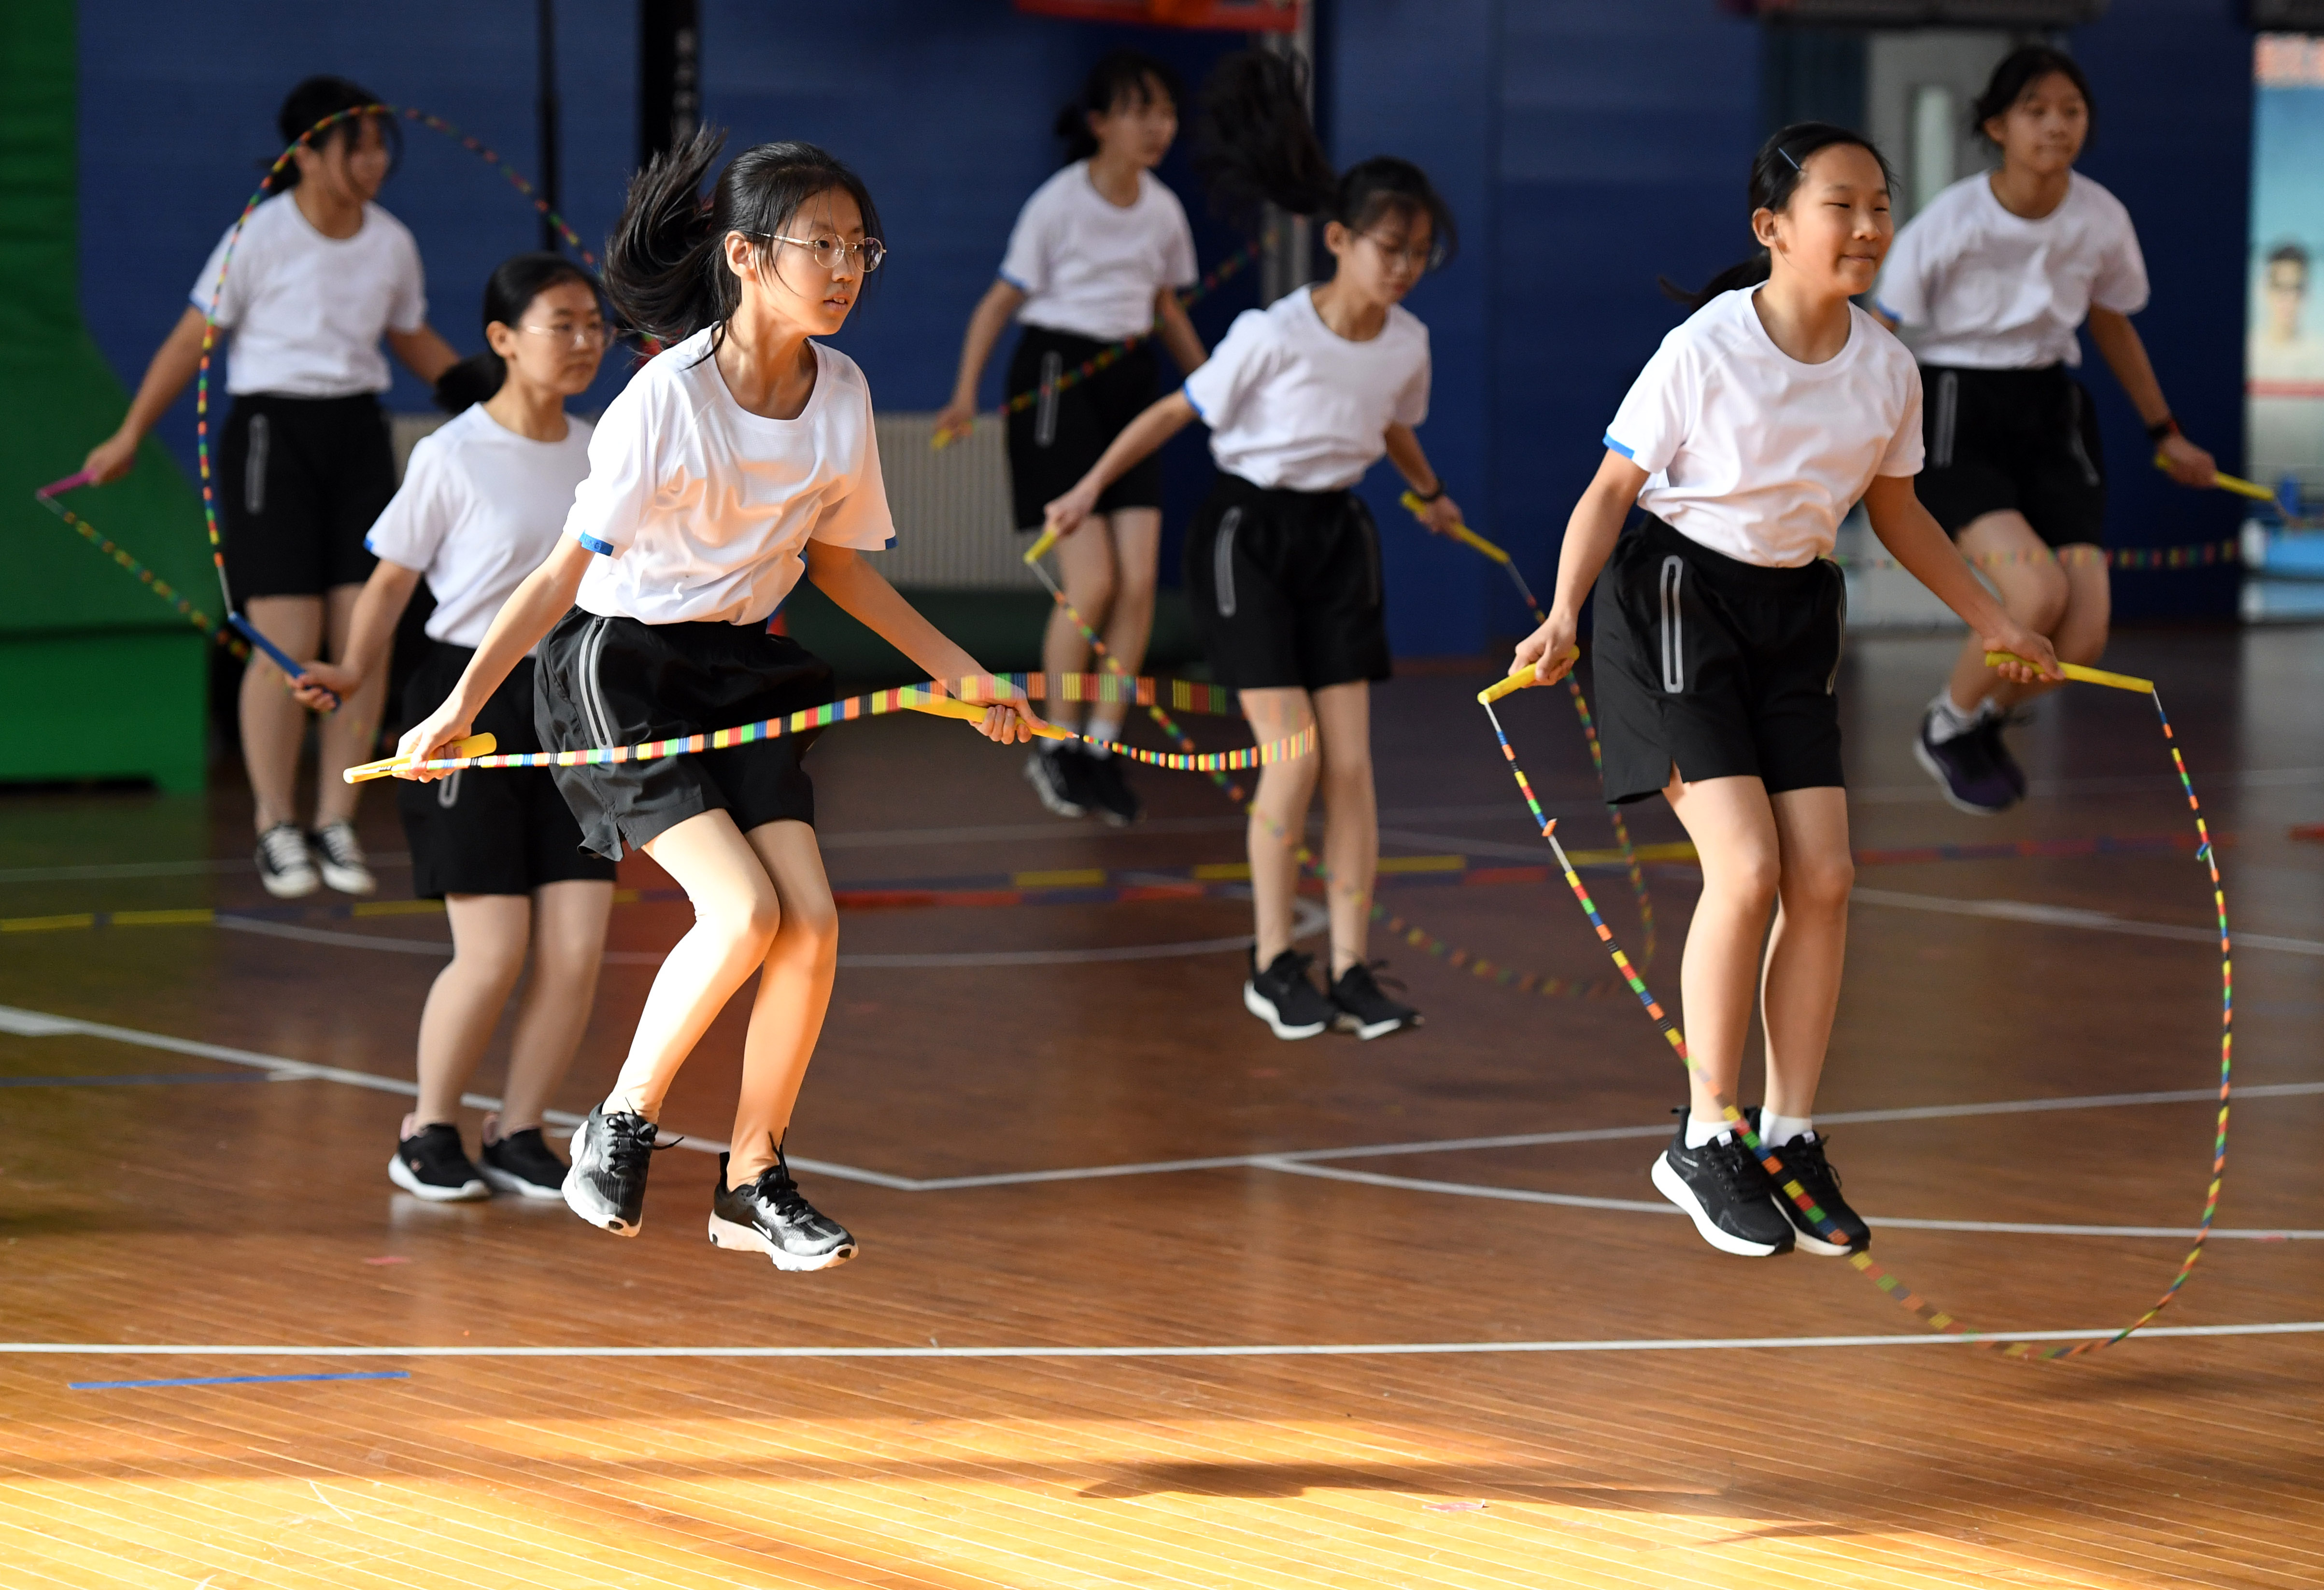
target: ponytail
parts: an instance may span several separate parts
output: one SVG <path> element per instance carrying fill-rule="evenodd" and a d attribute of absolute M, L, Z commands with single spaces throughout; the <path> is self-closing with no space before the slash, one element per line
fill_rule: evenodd
<path fill-rule="evenodd" d="M 1210 191 L 1213 209 L 1246 228 L 1255 225 L 1262 206 L 1272 206 L 1292 215 L 1338 222 L 1352 232 L 1364 232 L 1390 212 L 1429 217 L 1434 243 L 1430 269 L 1441 268 L 1457 252 L 1458 232 L 1451 208 L 1418 165 L 1392 156 L 1376 156 L 1335 174 L 1305 109 L 1311 76 L 1305 58 L 1246 49 L 1222 60 L 1205 84 L 1197 113 L 1195 168 Z"/>
<path fill-rule="evenodd" d="M 1803 167 L 1813 154 L 1828 147 L 1846 145 L 1862 148 L 1873 156 L 1893 193 L 1896 176 L 1875 143 L 1862 134 L 1830 123 L 1804 122 L 1786 126 L 1765 141 L 1754 156 L 1748 186 L 1748 214 L 1755 216 L 1762 209 L 1779 214 L 1786 210 L 1803 176 Z M 1725 292 L 1757 285 L 1769 278 L 1773 263 L 1768 250 L 1760 247 L 1744 260 L 1718 273 L 1698 291 L 1692 291 L 1660 275 L 1656 282 L 1665 295 L 1693 311 Z"/>
<path fill-rule="evenodd" d="M 1065 143 L 1066 164 L 1092 158 L 1099 152 L 1099 143 L 1089 125 L 1089 116 L 1108 115 L 1130 105 L 1151 106 L 1158 99 L 1175 107 L 1184 102 L 1183 82 L 1174 68 L 1155 57 L 1135 50 L 1119 49 L 1105 53 L 1091 69 L 1077 97 L 1060 110 L 1054 124 L 1054 134 Z"/>
<path fill-rule="evenodd" d="M 700 191 L 724 143 L 724 133 L 705 127 L 671 152 L 657 154 L 630 182 L 623 211 L 607 242 L 603 287 L 619 315 L 633 328 L 668 346 L 714 328 L 711 353 L 723 342 L 724 324 L 740 302 L 740 283 L 724 261 L 724 236 L 744 232 L 763 261 L 770 237 L 784 233 L 800 208 L 818 194 L 838 189 L 851 194 L 861 210 L 868 238 L 882 231 L 876 207 L 859 176 L 816 144 L 790 141 L 755 144 L 725 164 L 706 200 Z"/>
<path fill-rule="evenodd" d="M 565 282 L 577 282 L 597 291 L 598 284 L 584 268 L 562 255 L 549 252 L 530 252 L 503 261 L 489 276 L 483 298 L 482 322 L 486 331 L 494 323 L 516 328 L 539 293 Z M 454 416 L 495 395 L 506 381 L 506 363 L 491 347 L 488 339 L 478 352 L 449 367 L 438 378 L 432 395 L 437 405 Z"/>

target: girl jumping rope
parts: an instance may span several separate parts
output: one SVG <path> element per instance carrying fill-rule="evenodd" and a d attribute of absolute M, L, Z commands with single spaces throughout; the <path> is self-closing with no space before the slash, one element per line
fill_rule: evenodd
<path fill-rule="evenodd" d="M 1681 977 L 1686 1034 L 1695 1069 L 1678 1132 L 1651 1169 L 1654 1183 L 1720 1251 L 1764 1257 L 1797 1247 L 1834 1257 L 1868 1246 L 1869 1230 L 1844 1202 L 1812 1114 L 1840 989 L 1852 871 L 1836 692 L 1844 634 L 1843 578 L 1828 556 L 1839 522 L 1860 498 L 1884 546 L 1969 624 L 1982 648 L 2016 654 L 2055 678 L 2052 645 L 1992 601 L 1914 494 L 1923 455 L 1920 380 L 1910 354 L 1850 297 L 1869 290 L 1891 239 L 1888 170 L 1869 141 L 1844 128 L 1811 122 L 1784 128 L 1758 150 L 1749 175 L 1750 226 L 1763 252 L 1709 285 L 1695 313 L 1667 336 L 1612 418 L 1600 469 L 1568 522 L 1549 618 L 1516 652 L 1545 682 L 1569 670 L 1583 599 L 1596 583 L 1595 670 L 1609 801 L 1664 796 L 1698 848 L 1704 883 L 1685 944 Z M 1723 1118 L 1716 1099 L 1735 1097 L 1756 987 L 1766 1037 L 1765 1102 L 1755 1129 L 1849 1240 L 1837 1244 L 1815 1234 Z M 2011 662 L 2000 671 L 2023 682 L 2036 670 Z"/>
<path fill-rule="evenodd" d="M 1915 328 L 1927 400 L 1920 495 L 1937 522 L 1994 581 L 2010 615 L 2052 639 L 2063 661 L 2090 665 L 2104 652 L 2110 619 L 2109 574 L 2101 548 L 2106 493 L 2101 440 L 2090 396 L 2075 377 L 2083 324 L 2144 423 L 2173 479 L 2194 487 L 2215 484 L 2215 459 L 2180 433 L 2130 317 L 2147 304 L 2150 288 L 2129 214 L 2107 189 L 2071 170 L 2090 129 L 2094 104 L 2084 74 L 2068 55 L 2047 46 L 2027 46 L 2001 61 L 1974 109 L 1977 129 L 2002 154 L 2001 167 L 1949 186 L 1898 233 L 1873 303 L 1888 323 Z M 2026 777 L 2001 738 L 2012 708 L 2054 685 L 2013 680 L 1987 667 L 1978 638 L 1971 635 L 1919 726 L 1914 754 L 1957 809 L 1987 815 L 2008 809 L 2025 794 Z"/>
<path fill-rule="evenodd" d="M 546 770 L 499 770 L 397 787 L 417 898 L 445 900 L 456 951 L 422 1007 L 418 1039 L 419 1104 L 404 1121 L 387 1171 L 395 1185 L 430 1202 L 484 1198 L 495 1190 L 537 1198 L 559 1197 L 567 1167 L 543 1142 L 540 1119 L 588 1021 L 616 876 L 613 862 L 584 851 L 582 832 Z M 452 367 L 438 384 L 438 399 L 456 417 L 414 448 L 405 480 L 365 542 L 379 559 L 355 608 L 342 664 L 309 663 L 300 699 L 321 709 L 325 689 L 348 699 L 386 668 L 397 623 L 423 576 L 437 601 L 427 624 L 430 650 L 405 689 L 408 717 L 416 720 L 452 692 L 507 596 L 553 551 L 587 467 L 591 429 L 563 408 L 595 379 L 607 334 L 595 284 L 580 267 L 555 254 L 522 254 L 501 263 L 484 292 L 484 351 Z M 466 1156 L 457 1123 L 461 1098 L 528 959 L 533 966 L 516 1019 L 503 1104 L 483 1122 L 480 1166 Z M 534 725 L 534 660 L 524 655 L 475 712 L 475 724 L 505 753 L 540 750 Z"/>
<path fill-rule="evenodd" d="M 190 305 L 151 362 L 120 429 L 88 454 L 85 467 L 99 484 L 127 473 L 141 439 L 194 376 L 221 271 L 226 280 L 213 312 L 230 342 L 226 387 L 235 397 L 219 441 L 217 489 L 228 587 L 254 625 L 293 656 L 314 656 L 327 642 L 343 658 L 354 607 L 373 564 L 363 540 L 397 488 L 386 421 L 376 397 L 391 384 L 381 340 L 420 379 L 432 384 L 458 357 L 428 325 L 420 259 L 410 232 L 374 199 L 392 168 L 391 122 L 383 115 L 340 120 L 301 146 L 276 181 L 279 191 L 252 210 L 237 239 L 222 238 L 193 284 Z M 270 893 L 286 899 L 312 893 L 321 883 L 345 893 L 371 893 L 376 885 L 353 825 L 359 791 L 338 774 L 371 753 L 385 686 L 382 673 L 321 722 L 314 845 L 297 821 L 296 776 L 308 719 L 280 670 L 254 653 L 241 681 L 238 717 L 245 771 L 254 797 L 258 876 Z M 379 102 L 369 91 L 334 77 L 306 79 L 283 101 L 277 125 L 286 145 L 331 115 Z"/>
<path fill-rule="evenodd" d="M 1329 993 L 1318 989 L 1292 938 L 1297 856 L 1319 772 L 1312 758 L 1276 763 L 1262 772 L 1248 831 L 1257 934 L 1244 1003 L 1281 1039 L 1305 1039 L 1333 1026 L 1370 1040 L 1419 1022 L 1419 1012 L 1386 994 L 1366 954 L 1379 833 L 1369 735 L 1369 683 L 1390 677 L 1377 528 L 1351 488 L 1385 452 L 1424 499 L 1431 529 L 1443 532 L 1461 521 L 1414 433 L 1426 414 L 1431 367 L 1426 328 L 1399 304 L 1425 273 L 1449 259 L 1455 239 L 1451 211 L 1417 166 L 1382 156 L 1334 174 L 1305 116 L 1304 66 L 1253 51 L 1224 60 L 1204 90 L 1202 163 L 1215 197 L 1231 210 L 1273 202 L 1289 214 L 1319 217 L 1336 270 L 1330 281 L 1239 317 L 1209 361 L 1129 425 L 1073 487 L 1047 506 L 1048 525 L 1067 532 L 1095 511 L 1108 488 L 1191 421 L 1206 422 L 1221 479 L 1188 532 L 1185 576 L 1216 679 L 1239 691 L 1244 712 L 1262 742 L 1318 726 L 1325 805 L 1331 959 Z"/>
<path fill-rule="evenodd" d="M 1205 356 L 1175 291 L 1197 281 L 1193 234 L 1177 197 L 1151 173 L 1175 140 L 1181 92 L 1176 72 L 1156 59 L 1125 49 L 1102 57 L 1056 124 L 1070 160 L 1024 204 L 995 281 L 971 317 L 952 400 L 936 418 L 939 437 L 965 434 L 974 421 L 977 384 L 996 342 L 1012 315 L 1025 327 L 1009 368 L 1009 396 L 1038 393 L 1036 402 L 1010 410 L 1008 439 L 1016 524 L 1028 535 L 1042 529 L 1047 504 L 1074 485 L 1153 398 L 1157 364 L 1149 340 L 1089 377 L 1059 389 L 1060 377 L 1127 338 L 1156 335 L 1185 372 L 1193 373 Z M 1150 456 L 1110 482 L 1083 526 L 1056 547 L 1065 593 L 1130 674 L 1139 671 L 1152 626 L 1161 522 L 1161 463 Z M 1135 822 L 1142 809 L 1117 758 L 1075 741 L 1043 740 L 1027 761 L 1026 775 L 1049 810 L 1071 818 L 1094 811 L 1116 826 Z M 1084 670 L 1090 652 L 1079 628 L 1062 607 L 1053 610 L 1044 639 L 1043 668 L 1054 676 Z M 1091 707 L 1086 732 L 1097 741 L 1120 740 L 1122 707 L 1110 702 Z M 1079 707 L 1058 700 L 1050 710 L 1070 725 Z"/>
<path fill-rule="evenodd" d="M 876 208 L 862 180 L 827 153 L 800 142 L 759 144 L 728 162 L 706 205 L 700 194 L 724 139 L 706 130 L 639 174 L 606 252 L 605 291 L 628 321 L 667 344 L 609 406 L 590 439 L 589 468 L 556 548 L 505 602 L 444 704 L 403 738 L 401 754 L 426 757 L 466 734 L 506 677 L 538 643 L 535 721 L 550 749 L 622 745 L 765 719 L 831 701 L 830 668 L 768 623 L 802 576 L 940 681 L 982 674 L 976 661 L 934 629 L 858 554 L 892 543 L 867 383 L 854 362 L 816 339 L 836 334 L 884 254 Z M 564 1198 L 580 1217 L 620 1235 L 636 1234 L 665 1092 L 715 1014 L 754 971 L 761 976 L 745 1039 L 741 1094 L 708 1223 L 715 1244 L 766 1253 L 780 1270 L 820 1271 L 853 1256 L 856 1239 L 807 1203 L 787 1168 L 783 1138 L 827 1008 L 836 964 L 836 913 L 813 830 L 815 802 L 798 736 L 700 753 L 554 771 L 589 851 L 611 860 L 641 847 L 683 887 L 696 920 L 658 971 L 615 1088 L 575 1132 Z M 981 731 L 999 743 L 1023 743 L 1037 721 L 1020 702 L 987 710 Z"/>

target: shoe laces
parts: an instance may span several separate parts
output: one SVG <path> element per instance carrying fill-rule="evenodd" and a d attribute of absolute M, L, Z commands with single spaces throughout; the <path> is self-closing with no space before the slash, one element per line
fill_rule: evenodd
<path fill-rule="evenodd" d="M 278 871 L 289 871 L 312 863 L 304 837 L 295 824 L 285 822 L 270 827 L 259 837 L 259 845 L 270 865 Z"/>
<path fill-rule="evenodd" d="M 365 864 L 366 857 L 352 825 L 343 821 L 326 825 L 317 831 L 316 839 L 333 861 L 338 864 L 360 866 Z"/>
<path fill-rule="evenodd" d="M 1739 1135 L 1729 1134 L 1724 1142 L 1715 1141 L 1700 1151 L 1730 1201 L 1740 1202 L 1774 1195 L 1774 1182 L 1758 1157 L 1743 1142 Z M 1775 1151 L 1780 1159 L 1789 1151 Z"/>
<path fill-rule="evenodd" d="M 1342 985 L 1351 985 L 1349 991 L 1353 994 L 1379 996 L 1384 988 L 1394 988 L 1399 994 L 1406 991 L 1406 985 L 1400 979 L 1378 974 L 1390 963 L 1386 958 L 1356 962 L 1341 973 L 1337 982 Z"/>
<path fill-rule="evenodd" d="M 1767 1145 L 1770 1151 L 1794 1178 L 1808 1188 L 1828 1187 L 1836 1193 L 1840 1186 L 1839 1173 L 1831 1168 L 1826 1156 L 1824 1141 L 1820 1134 L 1813 1137 L 1803 1137 L 1784 1145 Z"/>
<path fill-rule="evenodd" d="M 818 1215 L 805 1197 L 789 1172 L 782 1146 L 779 1142 L 775 1146 L 775 1162 L 755 1179 L 760 1197 L 785 1220 L 795 1223 Z"/>
<path fill-rule="evenodd" d="M 625 1112 L 604 1117 L 610 1140 L 606 1155 L 607 1167 L 613 1176 L 623 1180 L 643 1175 L 652 1152 L 677 1146 L 682 1138 L 674 1138 L 665 1144 L 657 1142 L 658 1129 L 656 1123 L 632 1113 Z"/>

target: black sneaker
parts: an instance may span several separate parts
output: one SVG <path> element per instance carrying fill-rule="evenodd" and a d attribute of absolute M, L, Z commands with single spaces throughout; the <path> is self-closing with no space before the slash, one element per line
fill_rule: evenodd
<path fill-rule="evenodd" d="M 436 1122 L 401 1140 L 387 1169 L 395 1185 L 414 1196 L 431 1202 L 475 1201 L 490 1198 L 492 1191 L 464 1151 L 458 1129 L 451 1123 Z"/>
<path fill-rule="evenodd" d="M 2025 773 L 2003 740 L 2003 730 L 2023 720 L 2006 711 L 1997 711 L 1988 707 L 1982 714 L 1974 733 L 1983 736 L 1987 753 L 2015 797 L 2023 799 L 2028 788 Z"/>
<path fill-rule="evenodd" d="M 1738 1134 L 1730 1131 L 1697 1150 L 1685 1147 L 1686 1109 L 1677 1110 L 1681 1123 L 1669 1147 L 1655 1160 L 1650 1176 L 1656 1189 L 1692 1218 L 1703 1239 L 1720 1251 L 1743 1256 L 1773 1256 L 1792 1250 L 1795 1240 L 1794 1225 L 1778 1203 L 1778 1195 L 1764 1167 Z"/>
<path fill-rule="evenodd" d="M 1044 807 L 1056 816 L 1077 818 L 1087 814 L 1088 803 L 1080 768 L 1084 760 L 1076 749 L 1061 745 L 1053 750 L 1045 745 L 1029 753 L 1024 771 L 1028 781 L 1032 784 Z"/>
<path fill-rule="evenodd" d="M 313 893 L 321 884 L 305 835 L 295 823 L 282 821 L 266 829 L 259 837 L 254 855 L 261 883 L 270 895 L 282 899 L 299 898 Z"/>
<path fill-rule="evenodd" d="M 323 883 L 337 892 L 366 896 L 376 892 L 376 880 L 367 865 L 367 859 L 351 822 L 341 821 L 325 825 L 314 833 L 312 849 L 318 864 Z"/>
<path fill-rule="evenodd" d="M 813 1271 L 835 1267 L 856 1256 L 857 1242 L 846 1229 L 815 1209 L 799 1191 L 779 1146 L 775 1163 L 752 1180 L 733 1189 L 726 1186 L 727 1154 L 719 1155 L 718 1188 L 708 1224 L 708 1238 L 714 1246 L 758 1252 L 768 1255 L 778 1269 L 789 1271 Z"/>
<path fill-rule="evenodd" d="M 1352 1031 L 1365 1040 L 1424 1023 L 1419 1012 L 1393 999 L 1383 993 L 1374 970 L 1388 964 L 1384 960 L 1351 965 L 1333 983 L 1328 998 L 1336 1010 L 1335 1025 L 1340 1031 Z M 1401 991 L 1403 985 L 1394 979 L 1388 979 Z"/>
<path fill-rule="evenodd" d="M 503 1135 L 496 1135 L 496 1122 L 488 1116 L 480 1157 L 480 1173 L 494 1189 L 529 1198 L 547 1200 L 560 1198 L 568 1167 L 547 1146 L 540 1128 L 529 1128 Z"/>
<path fill-rule="evenodd" d="M 1129 827 L 1143 816 L 1142 801 L 1127 782 L 1124 758 L 1083 751 L 1073 753 L 1084 771 L 1084 792 L 1089 808 L 1111 827 Z"/>
<path fill-rule="evenodd" d="M 1941 741 L 1932 738 L 1932 725 L 1937 712 L 1933 705 L 1925 714 L 1914 747 L 1916 761 L 1938 781 L 1949 804 L 1962 811 L 1978 815 L 1997 815 L 2015 804 L 2019 796 L 1993 758 L 1987 736 L 1976 726 Z"/>
<path fill-rule="evenodd" d="M 601 1106 L 594 1108 L 576 1130 L 571 1143 L 571 1165 L 560 1187 L 564 1200 L 582 1219 L 621 1236 L 635 1236 L 641 1228 L 643 1195 L 657 1133 L 656 1125 L 640 1114 L 621 1111 L 607 1116 Z"/>
<path fill-rule="evenodd" d="M 1821 1133 L 1812 1132 L 1784 1144 L 1764 1144 L 1784 1169 L 1771 1178 L 1779 1206 L 1794 1226 L 1796 1245 L 1801 1251 L 1820 1256 L 1843 1256 L 1869 1248 L 1869 1226 L 1840 1197 L 1839 1174 L 1830 1166 L 1825 1153 L 1826 1142 Z M 1799 1208 L 1785 1184 L 1795 1184 L 1843 1239 L 1834 1243 L 1807 1211 Z M 1755 1133 L 1759 1128 L 1759 1109 L 1754 1105 L 1744 1110 Z"/>
<path fill-rule="evenodd" d="M 1286 948 L 1262 971 L 1257 967 L 1255 950 L 1251 952 L 1252 973 L 1243 990 L 1246 1009 L 1267 1022 L 1279 1040 L 1301 1040 L 1318 1035 L 1339 1018 L 1339 1009 L 1315 987 L 1307 972 L 1314 957 Z"/>

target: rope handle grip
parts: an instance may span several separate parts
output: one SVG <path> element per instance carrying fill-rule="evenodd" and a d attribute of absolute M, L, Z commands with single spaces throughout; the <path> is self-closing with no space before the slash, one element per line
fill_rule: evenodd
<path fill-rule="evenodd" d="M 1455 524 L 1447 534 L 1499 563 L 1508 564 L 1511 557 L 1505 550 L 1468 528 L 1465 524 Z M 1402 505 L 1417 516 L 1423 515 L 1428 504 L 1415 492 L 1407 489 L 1400 498 Z"/>
<path fill-rule="evenodd" d="M 2056 665 L 2066 679 L 2118 689 L 2148 695 L 2155 693 L 2153 680 L 2060 661 Z M 2007 662 L 2018 662 L 2038 670 L 2038 665 L 2010 652 L 1988 651 L 1983 658 L 1987 666 L 1993 667 Z"/>
<path fill-rule="evenodd" d="M 1541 682 L 1536 675 L 1536 664 L 1520 663 L 1515 666 L 1507 677 L 1477 694 L 1477 699 L 1481 704 L 1489 705 L 1517 690 L 1531 687 Z M 1578 645 L 1568 647 L 1563 654 L 1564 661 L 1578 661 L 1580 652 Z"/>
<path fill-rule="evenodd" d="M 74 488 L 94 483 L 93 472 L 86 468 L 38 488 L 34 494 L 36 499 L 45 501 Z"/>
<path fill-rule="evenodd" d="M 346 782 L 352 784 L 391 776 L 399 769 L 417 765 L 415 759 L 396 756 L 346 768 L 342 775 Z M 465 737 L 443 748 L 452 755 L 460 757 L 479 756 L 493 753 L 496 749 L 496 737 L 489 733 L 481 733 Z"/>
<path fill-rule="evenodd" d="M 933 697 L 925 700 L 909 703 L 910 709 L 927 714 L 981 724 L 990 707 L 999 703 L 992 701 L 971 701 L 950 697 Z M 1037 737 L 1059 740 L 1075 740 L 1080 737 L 1074 732 L 1052 724 L 1044 723 L 1032 730 Z"/>
<path fill-rule="evenodd" d="M 2213 484 L 2216 487 L 2255 501 L 2274 504 L 2278 501 L 2276 495 L 2257 483 L 2223 472 L 2214 472 Z M 2158 451 L 2153 459 L 2156 467 L 2167 472 L 2171 467 L 2166 458 Z"/>
<path fill-rule="evenodd" d="M 1045 527 L 1043 532 L 1023 555 L 1023 560 L 1028 567 L 1037 564 L 1054 546 L 1059 538 L 1058 532 Z"/>

